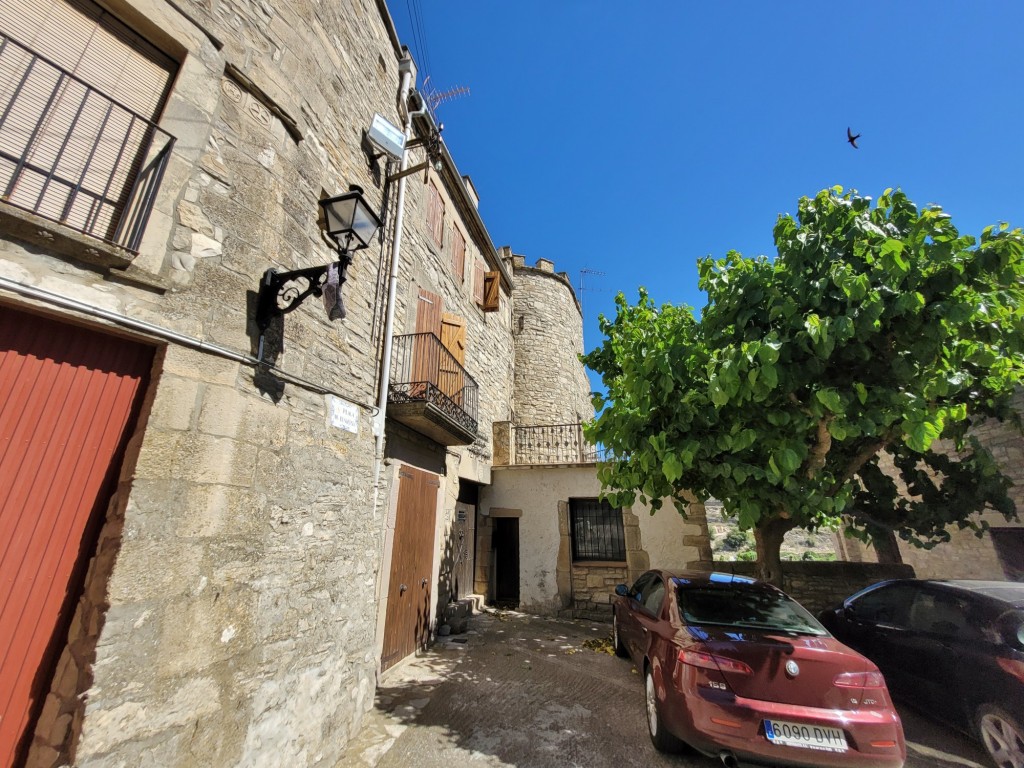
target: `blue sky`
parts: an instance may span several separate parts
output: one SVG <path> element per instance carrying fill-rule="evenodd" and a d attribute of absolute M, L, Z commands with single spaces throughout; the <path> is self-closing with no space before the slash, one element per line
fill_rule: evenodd
<path fill-rule="evenodd" d="M 436 90 L 467 86 L 471 93 L 439 106 L 446 142 L 461 172 L 471 176 L 481 198 L 480 210 L 496 246 L 509 245 L 528 259 L 549 258 L 579 286 L 581 268 L 606 273 L 587 277 L 583 296 L 587 350 L 599 344 L 597 313 L 613 314 L 613 296 L 619 290 L 635 301 L 637 286 L 646 285 L 655 300 L 703 307 L 706 298 L 697 289 L 696 259 L 736 249 L 748 256 L 774 253 L 771 231 L 778 213 L 795 211 L 798 198 L 836 184 L 875 196 L 887 187 L 901 187 L 916 203 L 941 203 L 962 231 L 978 235 L 985 225 L 1003 220 L 1024 227 L 1024 70 L 1020 42 L 1024 18 L 1023 2 L 849 2 L 845 3 L 675 2 L 391 0 L 390 9 L 401 37 Z M 862 136 L 856 151 L 846 143 L 847 125 Z"/>

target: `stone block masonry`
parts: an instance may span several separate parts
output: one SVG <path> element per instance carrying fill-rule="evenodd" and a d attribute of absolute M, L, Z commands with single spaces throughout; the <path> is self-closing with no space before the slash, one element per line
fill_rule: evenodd
<path fill-rule="evenodd" d="M 373 439 L 368 408 L 359 408 L 357 434 L 329 426 L 324 389 L 355 403 L 373 403 L 379 352 L 381 258 L 390 250 L 391 232 L 383 232 L 384 242 L 357 254 L 342 293 L 350 314 L 343 323 L 328 323 L 315 299 L 285 317 L 272 362 L 282 370 L 315 383 L 307 388 L 232 360 L 161 339 L 102 325 L 114 336 L 128 333 L 158 348 L 158 361 L 137 427 L 85 552 L 79 598 L 73 601 L 28 757 L 29 766 L 297 766 L 334 764 L 372 703 L 378 662 L 374 652 L 384 504 L 373 506 Z M 113 0 L 103 6 L 181 61 L 160 125 L 178 138 L 143 244 L 130 269 L 115 271 L 81 263 L 68 254 L 28 245 L 0 230 L 0 275 L 244 355 L 254 354 L 253 303 L 260 275 L 269 267 L 288 270 L 327 263 L 335 253 L 320 237 L 317 200 L 359 183 L 373 208 L 384 207 L 383 168 L 374 168 L 361 146 L 362 132 L 376 111 L 397 124 L 398 54 L 384 5 L 371 0 L 331 4 Z M 68 322 L 103 324 L 63 310 Z"/>

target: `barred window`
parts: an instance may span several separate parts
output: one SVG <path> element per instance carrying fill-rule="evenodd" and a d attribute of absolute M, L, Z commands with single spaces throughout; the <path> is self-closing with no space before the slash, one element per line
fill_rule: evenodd
<path fill-rule="evenodd" d="M 572 535 L 572 551 L 574 561 L 622 561 L 626 560 L 623 523 L 621 510 L 610 506 L 607 502 L 596 499 L 570 499 L 570 523 Z"/>

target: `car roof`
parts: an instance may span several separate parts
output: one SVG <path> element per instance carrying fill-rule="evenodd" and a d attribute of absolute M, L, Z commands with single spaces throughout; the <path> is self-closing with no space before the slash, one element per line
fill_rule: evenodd
<path fill-rule="evenodd" d="M 920 581 L 924 584 L 931 584 L 946 588 L 973 593 L 1011 605 L 1016 608 L 1024 608 L 1024 583 L 1004 581 L 961 579 L 932 579 Z"/>
<path fill-rule="evenodd" d="M 672 571 L 660 569 L 652 569 L 666 579 L 674 581 L 677 586 L 710 586 L 731 584 L 732 585 L 750 585 L 764 587 L 772 586 L 745 575 L 714 571 Z"/>

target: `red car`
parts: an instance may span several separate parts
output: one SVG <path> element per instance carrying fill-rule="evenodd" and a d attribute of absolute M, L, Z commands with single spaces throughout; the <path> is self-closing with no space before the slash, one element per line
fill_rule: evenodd
<path fill-rule="evenodd" d="M 631 657 L 644 676 L 648 727 L 655 748 L 672 753 L 687 745 L 730 766 L 742 765 L 883 768 L 901 768 L 907 756 L 903 731 L 881 673 L 871 661 L 837 641 L 812 615 L 778 588 L 748 578 L 720 573 L 670 573 L 656 569 L 643 574 L 632 587 L 618 585 L 613 610 L 613 640 L 617 655 Z"/>

